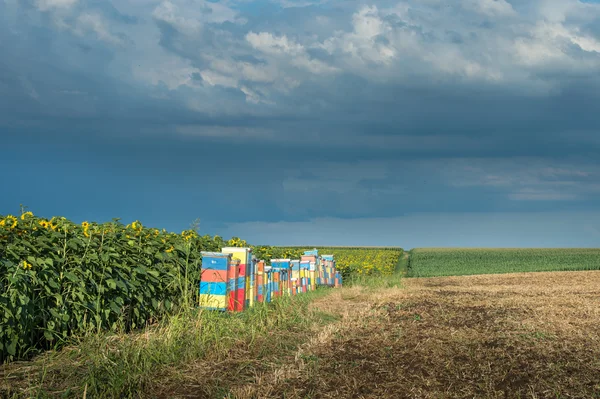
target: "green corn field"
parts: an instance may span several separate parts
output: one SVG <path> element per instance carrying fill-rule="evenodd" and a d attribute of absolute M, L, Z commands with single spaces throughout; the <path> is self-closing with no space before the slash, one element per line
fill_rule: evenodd
<path fill-rule="evenodd" d="M 423 277 L 446 276 L 500 273 L 550 271 L 595 270 L 600 270 L 600 249 L 569 249 L 553 248 L 547 249 L 525 248 L 416 248 L 411 250 L 407 270 L 407 277 Z"/>

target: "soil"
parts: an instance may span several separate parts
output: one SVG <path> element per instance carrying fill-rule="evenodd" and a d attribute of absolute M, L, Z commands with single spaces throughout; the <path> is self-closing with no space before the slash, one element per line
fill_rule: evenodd
<path fill-rule="evenodd" d="M 600 398 L 600 272 L 552 272 L 414 279 L 406 279 L 403 289 L 371 290 L 357 287 L 341 289 L 314 304 L 316 310 L 337 315 L 342 320 L 319 329 L 293 355 L 264 358 L 259 372 L 253 375 L 241 372 L 235 380 L 228 381 L 229 393 L 219 397 L 246 398 Z"/>

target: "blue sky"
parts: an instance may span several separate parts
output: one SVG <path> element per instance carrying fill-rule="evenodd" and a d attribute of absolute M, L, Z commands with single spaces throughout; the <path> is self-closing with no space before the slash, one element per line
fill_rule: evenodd
<path fill-rule="evenodd" d="M 21 202 L 42 216 L 64 215 L 76 221 L 107 221 L 114 217 L 178 231 L 200 217 L 202 233 L 240 236 L 253 243 L 286 244 L 437 246 L 590 247 L 600 246 L 600 3 L 571 0 L 409 0 L 401 1 L 307 0 L 215 1 L 193 0 L 0 0 L 0 179 L 0 214 L 17 213 Z"/>

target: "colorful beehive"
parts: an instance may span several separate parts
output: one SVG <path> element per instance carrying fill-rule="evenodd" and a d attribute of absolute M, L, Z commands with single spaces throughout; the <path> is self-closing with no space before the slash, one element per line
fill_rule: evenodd
<path fill-rule="evenodd" d="M 272 269 L 272 298 L 278 298 L 280 293 L 280 273 L 279 269 L 273 268 Z"/>
<path fill-rule="evenodd" d="M 293 296 L 297 295 L 297 284 L 298 278 L 293 277 L 290 279 L 290 283 L 291 289 L 290 287 L 291 296 Z"/>
<path fill-rule="evenodd" d="M 233 259 L 238 259 L 240 262 L 238 269 L 238 278 L 236 286 L 236 311 L 242 311 L 250 306 L 250 298 L 251 294 L 250 287 L 250 279 L 253 272 L 251 248 L 223 247 L 221 252 L 231 254 Z"/>
<path fill-rule="evenodd" d="M 308 274 L 310 267 L 310 261 L 306 260 L 301 260 L 300 263 L 300 280 L 301 282 L 300 287 L 300 292 L 305 293 L 308 291 Z"/>
<path fill-rule="evenodd" d="M 271 265 L 275 270 L 279 272 L 279 296 L 287 295 L 291 295 L 291 275 L 292 263 L 290 259 L 271 259 Z"/>
<path fill-rule="evenodd" d="M 309 255 L 318 256 L 318 251 L 315 247 L 315 249 L 306 251 L 304 251 L 304 255 Z"/>
<path fill-rule="evenodd" d="M 292 281 L 293 275 L 293 264 L 290 259 L 290 261 L 287 264 L 288 284 L 287 286 L 288 290 L 287 294 L 291 296 L 294 288 L 294 282 Z"/>
<path fill-rule="evenodd" d="M 334 286 L 334 279 L 335 275 L 334 274 L 335 264 L 334 255 L 322 255 L 323 263 L 323 269 L 324 275 L 322 284 L 328 286 Z"/>
<path fill-rule="evenodd" d="M 338 288 L 342 286 L 342 280 L 341 273 L 337 272 L 335 274 L 335 278 L 334 287 Z"/>
<path fill-rule="evenodd" d="M 264 265 L 264 291 L 265 301 L 267 302 L 271 302 L 272 298 L 272 291 L 273 286 L 272 279 L 272 270 L 271 266 Z"/>
<path fill-rule="evenodd" d="M 332 277 L 335 277 L 335 275 L 337 272 L 336 263 L 334 259 L 332 262 Z M 334 285 L 334 281 L 332 278 L 331 284 L 332 286 Z"/>
<path fill-rule="evenodd" d="M 291 268 L 291 276 L 290 283 L 292 294 L 296 294 L 298 293 L 298 289 L 300 276 L 300 260 L 291 260 L 290 264 Z"/>
<path fill-rule="evenodd" d="M 231 259 L 229 267 L 228 280 L 229 278 L 229 286 L 228 309 L 230 311 L 236 311 L 241 307 L 235 304 L 239 303 L 238 302 L 236 296 L 237 291 L 238 277 L 240 261 L 239 259 Z"/>
<path fill-rule="evenodd" d="M 317 255 L 302 255 L 301 257 L 301 261 L 314 262 L 316 263 L 317 259 Z"/>
<path fill-rule="evenodd" d="M 313 286 L 311 278 L 311 271 L 315 271 L 317 263 L 320 257 L 315 253 L 313 253 L 317 250 L 312 251 L 306 251 L 305 254 L 301 258 L 301 262 L 308 262 L 308 267 L 306 267 L 306 280 L 305 285 L 308 291 L 309 290 L 313 289 Z"/>
<path fill-rule="evenodd" d="M 264 260 L 260 260 L 257 262 L 256 283 L 257 290 L 256 299 L 257 302 L 261 303 L 265 301 L 264 295 L 265 287 L 265 281 L 264 283 L 265 278 L 264 274 L 265 262 Z"/>
<path fill-rule="evenodd" d="M 228 309 L 229 298 L 231 294 L 229 288 L 229 269 L 232 255 L 215 252 L 208 252 L 202 251 L 202 255 L 201 278 L 199 290 L 199 305 L 207 309 L 224 311 Z"/>
<path fill-rule="evenodd" d="M 257 292 L 256 276 L 257 268 L 257 260 L 255 256 L 251 254 L 250 261 L 249 286 L 247 298 L 247 303 L 249 307 L 253 306 L 256 300 Z"/>

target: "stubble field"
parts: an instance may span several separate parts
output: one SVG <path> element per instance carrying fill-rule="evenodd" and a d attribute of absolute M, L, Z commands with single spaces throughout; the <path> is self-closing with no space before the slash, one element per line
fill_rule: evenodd
<path fill-rule="evenodd" d="M 256 375 L 247 375 L 232 386 L 232 397 L 241 398 L 267 397 L 314 398 L 594 398 L 600 397 L 600 272 L 560 272 L 407 279 L 405 289 L 370 290 L 359 287 L 347 288 L 315 302 L 315 309 L 337 315 L 342 320 L 319 331 L 295 353 L 288 356 L 287 363 Z"/>

